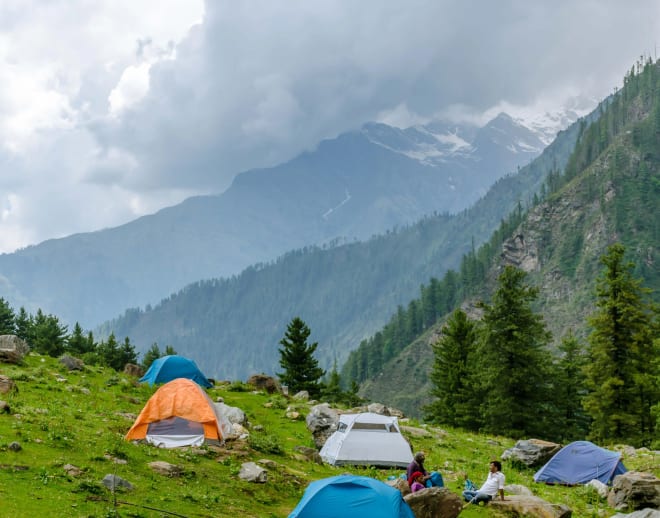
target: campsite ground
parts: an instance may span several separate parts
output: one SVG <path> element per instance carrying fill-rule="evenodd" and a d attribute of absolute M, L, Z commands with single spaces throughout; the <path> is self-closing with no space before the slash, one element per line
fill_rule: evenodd
<path fill-rule="evenodd" d="M 401 470 L 388 471 L 369 468 L 335 468 L 303 460 L 293 448 L 314 445 L 304 422 L 307 405 L 299 403 L 300 417 L 294 420 L 285 415 L 290 402 L 283 397 L 249 391 L 241 382 L 208 390 L 212 398 L 223 397 L 226 403 L 244 409 L 253 428 L 248 442 L 231 442 L 221 451 L 180 449 L 168 450 L 128 443 L 123 438 L 133 420 L 155 389 L 137 384 L 134 378 L 104 368 L 86 367 L 81 371 L 69 371 L 55 359 L 30 354 L 22 366 L 0 364 L 0 373 L 14 379 L 19 390 L 0 397 L 9 404 L 10 412 L 0 413 L 0 516 L 143 517 L 179 516 L 196 517 L 238 516 L 259 518 L 284 517 L 294 508 L 309 481 L 346 472 L 370 476 L 383 480 Z M 460 494 L 463 470 L 479 485 L 486 475 L 489 461 L 514 444 L 513 439 L 469 434 L 454 430 L 429 427 L 427 436 L 407 434 L 414 448 L 427 451 L 427 467 L 439 467 L 450 490 Z M 593 492 L 583 487 L 570 488 L 534 484 L 532 478 L 534 471 L 504 463 L 508 483 L 525 485 L 547 501 L 567 503 L 578 517 L 610 516 L 613 512 Z M 274 462 L 268 469 L 268 481 L 264 484 L 247 483 L 237 478 L 242 462 L 268 459 Z M 640 454 L 623 457 L 627 467 L 651 472 L 660 477 L 660 455 Z M 116 474 L 134 485 L 134 490 L 111 494 L 100 482 L 108 474 Z M 158 459 L 184 468 L 181 477 L 166 477 L 151 470 L 147 464 Z M 460 514 L 465 517 L 494 516 L 492 509 L 471 507 Z M 79 475 L 65 472 L 67 463 L 80 469 Z M 405 423 L 423 429 L 417 422 Z"/>

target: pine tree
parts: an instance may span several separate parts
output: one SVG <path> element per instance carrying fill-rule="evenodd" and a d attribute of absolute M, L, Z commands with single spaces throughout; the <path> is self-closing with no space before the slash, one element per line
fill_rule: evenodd
<path fill-rule="evenodd" d="M 536 298 L 539 290 L 526 284 L 526 272 L 512 266 L 506 266 L 498 280 L 498 286 L 491 304 L 484 304 L 483 330 L 476 356 L 475 372 L 479 375 L 484 393 L 480 411 L 485 431 L 517 437 L 530 434 L 543 434 L 546 429 L 544 421 L 548 411 L 549 379 L 547 368 L 551 359 L 546 347 L 551 337 L 540 315 L 532 311 L 531 304 Z"/>
<path fill-rule="evenodd" d="M 145 370 L 148 369 L 155 360 L 163 356 L 158 345 L 155 341 L 143 356 L 142 366 Z"/>
<path fill-rule="evenodd" d="M 618 243 L 608 247 L 607 254 L 600 259 L 605 266 L 596 286 L 596 311 L 589 319 L 591 331 L 588 337 L 589 349 L 589 362 L 585 369 L 589 391 L 585 401 L 585 408 L 592 418 L 591 437 L 598 440 L 620 440 L 638 444 L 647 444 L 653 436 L 655 425 L 650 409 L 660 400 L 658 377 L 660 372 L 657 336 L 658 328 L 656 308 L 646 300 L 650 290 L 641 287 L 641 281 L 632 277 L 633 262 L 624 262 L 625 248 Z"/>
<path fill-rule="evenodd" d="M 18 337 L 24 340 L 29 344 L 33 343 L 32 342 L 33 324 L 33 320 L 32 316 L 28 314 L 24 307 L 21 307 L 18 313 L 15 318 L 15 323 L 16 327 L 15 332 Z"/>
<path fill-rule="evenodd" d="M 58 357 L 65 351 L 67 338 L 67 326 L 60 324 L 59 319 L 52 315 L 46 315 L 39 309 L 34 319 L 34 323 L 32 328 L 31 345 L 36 352 L 54 357 Z"/>
<path fill-rule="evenodd" d="M 586 357 L 583 351 L 583 347 L 573 333 L 569 332 L 562 340 L 559 349 L 561 356 L 555 366 L 555 374 L 551 377 L 554 381 L 553 397 L 556 416 L 553 422 L 553 437 L 565 441 L 571 441 L 585 437 L 589 424 L 589 418 L 583 408 L 583 399 L 586 393 L 586 385 L 584 379 L 583 370 L 586 363 Z"/>
<path fill-rule="evenodd" d="M 288 326 L 284 338 L 279 342 L 283 347 L 279 349 L 280 357 L 279 363 L 284 371 L 277 374 L 282 384 L 288 386 L 289 392 L 294 394 L 305 389 L 311 397 L 318 397 L 321 389 L 320 379 L 326 373 L 318 366 L 318 362 L 313 355 L 319 343 L 308 344 L 307 340 L 311 331 L 302 319 L 294 317 Z"/>
<path fill-rule="evenodd" d="M 474 415 L 479 406 L 471 407 L 473 392 L 469 384 L 470 375 L 470 352 L 475 348 L 476 334 L 476 324 L 468 318 L 465 312 L 459 309 L 452 314 L 442 329 L 442 337 L 433 345 L 434 357 L 434 362 L 430 376 L 433 387 L 430 395 L 436 399 L 425 410 L 428 419 L 439 424 L 472 428 L 469 423 L 474 421 Z"/>
<path fill-rule="evenodd" d="M 13 310 L 9 304 L 4 298 L 0 297 L 0 335 L 10 335 L 15 334 L 16 327 L 15 326 L 15 315 Z"/>
<path fill-rule="evenodd" d="M 75 323 L 74 329 L 67 341 L 67 350 L 73 354 L 81 356 L 85 354 L 93 351 L 93 341 L 91 349 L 88 337 L 83 334 L 83 330 L 78 322 Z"/>
<path fill-rule="evenodd" d="M 332 403 L 342 402 L 344 399 L 344 392 L 341 386 L 341 378 L 337 368 L 337 364 L 335 359 L 332 370 L 330 373 L 327 381 L 322 390 L 322 394 L 323 400 Z"/>

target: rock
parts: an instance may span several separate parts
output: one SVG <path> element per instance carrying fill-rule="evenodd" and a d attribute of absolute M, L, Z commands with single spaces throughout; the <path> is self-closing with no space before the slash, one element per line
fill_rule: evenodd
<path fill-rule="evenodd" d="M 509 485 L 505 485 L 504 490 L 506 494 L 517 495 L 529 496 L 533 496 L 533 492 L 525 486 L 516 484 Z"/>
<path fill-rule="evenodd" d="M 247 426 L 247 418 L 244 412 L 239 408 L 230 406 L 222 402 L 213 403 L 220 413 L 222 415 L 228 419 L 230 423 L 235 424 L 239 424 L 243 426 Z"/>
<path fill-rule="evenodd" d="M 24 357 L 29 351 L 29 347 L 27 343 L 16 335 L 0 335 L 0 361 L 7 363 L 12 363 L 17 364 L 21 362 Z"/>
<path fill-rule="evenodd" d="M 77 477 L 83 474 L 83 471 L 79 468 L 78 467 L 71 464 L 67 464 L 63 466 L 64 473 L 65 472 L 68 476 Z"/>
<path fill-rule="evenodd" d="M 0 413 L 10 413 L 10 407 L 8 403 L 6 401 L 0 400 Z"/>
<path fill-rule="evenodd" d="M 8 447 L 9 450 L 14 452 L 18 452 L 22 450 L 22 446 L 18 442 L 14 441 L 9 444 Z"/>
<path fill-rule="evenodd" d="M 308 391 L 302 390 L 295 394 L 293 397 L 294 400 L 307 401 L 309 400 L 309 395 Z"/>
<path fill-rule="evenodd" d="M 396 477 L 392 479 L 384 481 L 386 484 L 399 490 L 404 497 L 411 493 L 410 487 L 405 479 L 400 477 Z"/>
<path fill-rule="evenodd" d="M 602 482 L 596 479 L 592 479 L 594 480 L 589 481 L 585 486 L 594 488 L 601 498 L 607 498 L 609 490 L 608 486 Z"/>
<path fill-rule="evenodd" d="M 138 378 L 142 377 L 145 373 L 144 369 L 139 365 L 131 363 L 127 363 L 124 367 L 123 373 Z"/>
<path fill-rule="evenodd" d="M 102 484 L 111 491 L 115 491 L 119 489 L 133 490 L 134 486 L 126 480 L 116 475 L 112 474 L 107 474 L 102 480 Z"/>
<path fill-rule="evenodd" d="M 382 415 L 389 416 L 390 412 L 388 408 L 384 405 L 380 403 L 372 403 L 367 406 L 368 413 L 369 412 L 374 413 Z"/>
<path fill-rule="evenodd" d="M 316 449 L 303 446 L 296 446 L 293 451 L 299 452 L 303 457 L 307 461 L 314 462 L 318 464 L 323 464 L 323 461 L 319 453 Z"/>
<path fill-rule="evenodd" d="M 561 504 L 550 503 L 536 496 L 514 495 L 507 495 L 504 501 L 497 499 L 492 500 L 488 505 L 501 512 L 516 516 L 520 516 L 542 518 L 570 518 L 572 515 L 572 511 L 568 506 Z"/>
<path fill-rule="evenodd" d="M 0 393 L 6 394 L 12 392 L 17 392 L 18 390 L 16 385 L 14 381 L 10 378 L 8 376 L 0 375 Z"/>
<path fill-rule="evenodd" d="M 404 496 L 404 499 L 411 508 L 416 518 L 454 518 L 458 516 L 462 509 L 463 505 L 459 496 L 453 493 L 446 488 L 434 487 L 430 487 Z"/>
<path fill-rule="evenodd" d="M 256 374 L 251 376 L 246 382 L 259 390 L 263 390 L 270 394 L 277 392 L 281 392 L 281 388 L 278 382 L 273 377 L 262 374 Z"/>
<path fill-rule="evenodd" d="M 660 508 L 660 479 L 649 473 L 631 471 L 614 477 L 613 484 L 608 496 L 608 504 L 618 511 L 629 510 L 638 510 L 646 508 L 651 508 L 656 509 Z"/>
<path fill-rule="evenodd" d="M 270 459 L 261 459 L 256 462 L 259 464 L 266 467 L 266 468 L 275 469 L 277 466 L 277 462 L 274 461 Z"/>
<path fill-rule="evenodd" d="M 79 359 L 67 354 L 66 354 L 59 358 L 59 362 L 65 366 L 69 371 L 78 370 L 83 370 L 84 366 L 84 362 Z"/>
<path fill-rule="evenodd" d="M 561 449 L 561 445 L 551 442 L 535 439 L 519 440 L 514 447 L 507 450 L 502 454 L 502 459 L 505 460 L 517 461 L 529 467 L 540 466 L 544 464 L 556 453 Z"/>
<path fill-rule="evenodd" d="M 159 474 L 171 477 L 179 477 L 183 472 L 183 468 L 180 466 L 174 465 L 164 461 L 155 461 L 148 464 L 149 467 L 154 471 Z"/>
<path fill-rule="evenodd" d="M 265 469 L 253 462 L 248 462 L 242 464 L 239 474 L 239 478 L 248 482 L 263 483 L 267 482 L 267 472 Z"/>
<path fill-rule="evenodd" d="M 644 510 L 639 510 L 629 514 L 625 514 L 619 513 L 610 518 L 660 518 L 660 511 L 652 509 L 642 509 Z"/>
<path fill-rule="evenodd" d="M 337 429 L 339 421 L 339 414 L 326 403 L 312 407 L 306 418 L 306 425 L 309 431 L 312 433 L 315 445 L 318 449 L 322 448 L 326 441 Z"/>
<path fill-rule="evenodd" d="M 295 411 L 288 411 L 290 412 L 286 412 L 285 416 L 289 419 L 294 420 L 298 420 L 301 418 L 301 414 L 299 412 Z"/>
<path fill-rule="evenodd" d="M 241 425 L 237 423 L 233 423 L 232 426 L 232 433 L 231 433 L 229 438 L 231 438 L 246 439 L 249 435 L 249 433 L 247 429 Z"/>
<path fill-rule="evenodd" d="M 417 437 L 428 437 L 432 434 L 427 430 L 420 428 L 409 426 L 400 426 L 400 430 L 412 436 Z"/>

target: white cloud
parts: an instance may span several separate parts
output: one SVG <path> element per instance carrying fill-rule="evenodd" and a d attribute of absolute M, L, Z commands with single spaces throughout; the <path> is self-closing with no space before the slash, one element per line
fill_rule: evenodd
<path fill-rule="evenodd" d="M 480 120 L 494 110 L 506 109 L 528 118 L 575 94 L 601 98 L 621 84 L 623 75 L 642 52 L 653 53 L 660 26 L 660 5 L 654 0 L 640 0 L 631 4 L 610 0 L 549 1 L 413 0 L 404 3 L 393 0 L 287 0 L 209 0 L 205 3 L 179 0 L 3 0 L 0 9 L 0 251 L 75 232 L 116 225 L 195 193 L 218 192 L 227 187 L 236 173 L 249 168 L 272 165 L 371 119 L 402 126 L 418 123 L 438 114 Z"/>

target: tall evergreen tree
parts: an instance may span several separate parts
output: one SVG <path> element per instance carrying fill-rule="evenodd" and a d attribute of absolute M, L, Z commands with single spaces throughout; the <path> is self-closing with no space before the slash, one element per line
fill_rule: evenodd
<path fill-rule="evenodd" d="M 442 337 L 433 345 L 434 357 L 434 362 L 430 376 L 432 384 L 431 395 L 435 400 L 425 408 L 427 418 L 435 423 L 471 428 L 470 423 L 475 423 L 475 416 L 478 410 L 478 404 L 471 406 L 474 402 L 473 391 L 470 385 L 470 369 L 469 365 L 471 354 L 475 346 L 477 336 L 475 323 L 469 319 L 464 311 L 458 309 L 450 317 L 442 329 Z"/>
<path fill-rule="evenodd" d="M 559 349 L 561 356 L 555 366 L 555 372 L 553 376 L 553 399 L 556 416 L 553 420 L 553 437 L 559 440 L 566 441 L 576 440 L 585 437 L 589 424 L 589 418 L 583 408 L 583 399 L 586 393 L 586 386 L 583 373 L 586 360 L 582 345 L 571 331 L 562 340 Z"/>
<path fill-rule="evenodd" d="M 324 400 L 333 403 L 343 402 L 344 398 L 344 392 L 341 386 L 341 378 L 337 368 L 337 364 L 335 359 L 332 371 L 331 371 L 325 384 L 322 390 L 322 396 Z"/>
<path fill-rule="evenodd" d="M 155 360 L 163 356 L 159 348 L 158 343 L 154 342 L 144 355 L 142 362 L 142 367 L 147 370 Z"/>
<path fill-rule="evenodd" d="M 58 318 L 52 315 L 46 315 L 39 309 L 35 317 L 31 335 L 31 345 L 37 352 L 54 357 L 60 356 L 66 350 L 67 330 L 67 326 L 60 323 Z"/>
<path fill-rule="evenodd" d="M 67 341 L 67 350 L 73 354 L 78 355 L 82 355 L 94 351 L 94 345 L 92 341 L 91 345 L 88 336 L 85 336 L 79 323 L 77 321 L 73 330 Z"/>
<path fill-rule="evenodd" d="M 490 304 L 482 304 L 484 311 L 482 335 L 476 355 L 477 361 L 475 368 L 482 382 L 483 397 L 480 411 L 485 430 L 514 437 L 531 434 L 542 436 L 546 431 L 544 420 L 548 411 L 549 381 L 547 369 L 551 359 L 546 347 L 551 337 L 540 315 L 533 312 L 530 305 L 538 296 L 538 289 L 526 284 L 526 272 L 512 266 L 506 266 L 499 277 L 497 289 Z"/>
<path fill-rule="evenodd" d="M 589 349 L 589 361 L 585 369 L 589 391 L 585 401 L 585 408 L 592 418 L 591 437 L 600 440 L 622 440 L 637 444 L 647 444 L 653 436 L 655 425 L 650 409 L 660 400 L 658 380 L 660 352 L 656 338 L 658 333 L 657 310 L 647 299 L 650 290 L 643 288 L 640 280 L 632 277 L 633 263 L 624 261 L 625 248 L 620 244 L 613 244 L 601 259 L 604 269 L 596 284 L 596 311 L 589 319 L 591 331 L 588 337 Z"/>
<path fill-rule="evenodd" d="M 15 317 L 15 322 L 16 328 L 15 332 L 18 337 L 24 340 L 30 345 L 32 341 L 33 324 L 33 320 L 32 316 L 28 314 L 24 307 L 21 307 Z"/>
<path fill-rule="evenodd" d="M 285 335 L 279 343 L 284 347 L 279 349 L 280 357 L 279 363 L 284 372 L 277 374 L 282 384 L 288 386 L 290 393 L 295 393 L 305 389 L 313 397 L 319 397 L 321 389 L 320 379 L 326 373 L 319 367 L 317 359 L 313 355 L 318 346 L 316 342 L 308 345 L 307 340 L 311 332 L 303 320 L 295 316 L 288 325 Z"/>
<path fill-rule="evenodd" d="M 0 335 L 6 335 L 15 334 L 15 315 L 13 310 L 9 304 L 4 298 L 0 297 Z"/>

